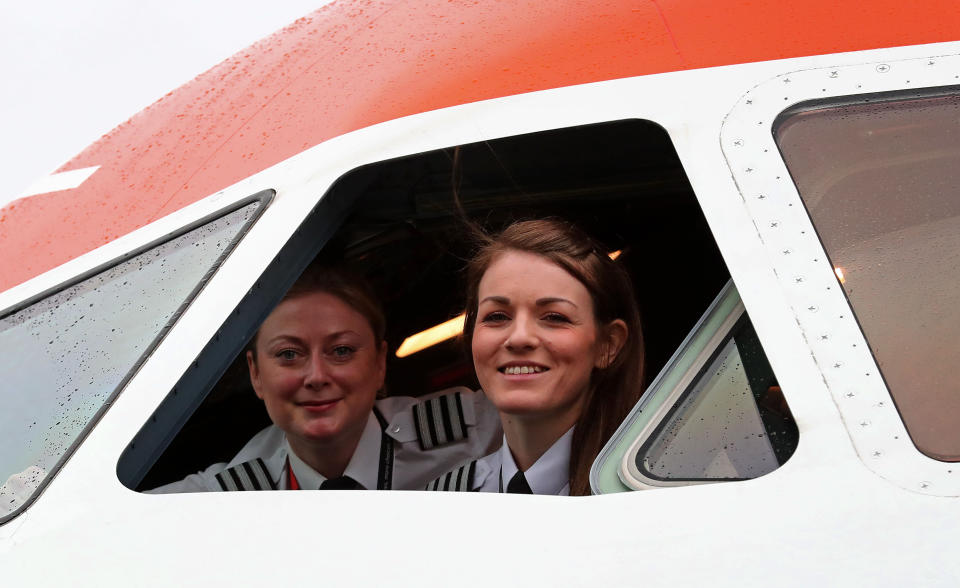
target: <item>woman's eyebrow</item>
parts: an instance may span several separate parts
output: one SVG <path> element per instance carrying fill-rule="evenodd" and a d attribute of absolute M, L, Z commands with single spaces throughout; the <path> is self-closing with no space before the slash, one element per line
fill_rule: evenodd
<path fill-rule="evenodd" d="M 570 305 L 576 308 L 578 307 L 574 302 L 568 299 L 560 297 L 546 297 L 544 298 L 537 299 L 536 304 L 538 306 L 545 306 L 554 303 L 565 303 Z"/>
<path fill-rule="evenodd" d="M 351 329 L 344 329 L 329 334 L 324 337 L 327 340 L 335 340 L 345 336 L 350 336 L 361 337 L 360 333 Z"/>
<path fill-rule="evenodd" d="M 267 340 L 264 345 L 268 346 L 278 343 L 290 343 L 302 345 L 306 344 L 304 339 L 298 336 L 289 334 L 279 334 Z M 335 341 L 347 337 L 360 337 L 361 335 L 352 329 L 344 329 L 342 330 L 326 334 L 322 337 L 324 341 Z"/>
<path fill-rule="evenodd" d="M 280 342 L 289 342 L 299 344 L 303 343 L 302 339 L 294 335 L 286 334 L 281 334 L 273 336 L 264 343 L 265 347 Z"/>
<path fill-rule="evenodd" d="M 509 298 L 502 296 L 489 296 L 479 301 L 479 305 L 485 302 L 493 302 L 498 304 L 507 305 L 509 304 L 510 300 Z"/>

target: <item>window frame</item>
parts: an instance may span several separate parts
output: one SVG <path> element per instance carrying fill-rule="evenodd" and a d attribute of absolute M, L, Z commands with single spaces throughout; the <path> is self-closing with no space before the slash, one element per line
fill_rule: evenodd
<path fill-rule="evenodd" d="M 754 479 L 659 479 L 648 476 L 636 466 L 635 457 L 648 441 L 675 413 L 677 406 L 685 400 L 691 387 L 699 381 L 705 367 L 714 359 L 717 352 L 729 339 L 730 334 L 746 315 L 746 310 L 734 283 L 730 279 L 716 297 L 664 367 L 647 389 L 641 401 L 636 405 L 605 446 L 594 462 L 590 475 L 591 488 L 594 494 L 604 494 L 635 490 L 717 483 Z"/>
<path fill-rule="evenodd" d="M 873 100 L 876 95 L 902 91 L 934 92 L 957 85 L 960 55 L 922 56 L 903 60 L 863 63 L 863 56 L 845 60 L 849 65 L 792 71 L 775 76 L 743 94 L 724 119 L 719 141 L 730 172 L 773 267 L 779 286 L 800 329 L 860 461 L 879 476 L 903 488 L 924 494 L 947 496 L 960 495 L 960 479 L 953 474 L 955 464 L 937 461 L 921 453 L 912 443 L 863 334 L 772 135 L 775 122 L 785 112 L 808 103 L 846 104 L 852 101 Z"/>
<path fill-rule="evenodd" d="M 365 171 L 391 161 L 425 153 L 420 151 L 367 163 L 343 172 L 329 184 L 282 245 L 261 275 L 251 279 L 252 287 L 218 327 L 215 335 L 206 343 L 150 416 L 144 422 L 121 455 L 117 467 L 117 475 L 123 485 L 131 489 L 143 490 L 139 486 L 197 409 L 243 347 L 313 258 L 341 228 L 345 219 L 355 208 L 355 199 L 346 195 L 361 192 L 368 181 Z M 676 149 L 675 138 L 653 117 L 632 116 L 621 118 L 604 117 L 600 120 L 567 125 L 557 124 L 542 128 L 485 139 L 489 141 L 602 124 L 639 120 L 659 126 Z M 693 190 L 696 208 L 707 217 L 699 195 Z M 441 150 L 473 143 L 460 143 L 455 145 L 444 145 L 431 150 Z M 718 253 L 724 257 L 719 243 L 713 238 Z M 688 168 L 679 156 L 679 162 L 685 173 Z M 731 281 L 723 289 L 732 288 Z M 351 187 L 343 188 L 348 181 Z"/>
<path fill-rule="evenodd" d="M 368 178 L 364 171 L 370 164 L 352 170 L 330 184 L 326 191 L 318 198 L 262 272 L 254 280 L 250 287 L 172 386 L 146 420 L 140 424 L 120 455 L 116 465 L 116 475 L 122 485 L 135 490 L 149 471 L 226 371 L 234 359 L 310 262 L 336 232 L 352 209 L 353 202 L 342 195 L 361 190 Z"/>
<path fill-rule="evenodd" d="M 679 370 L 680 376 L 673 387 L 659 386 L 655 388 L 651 386 L 647 392 L 656 408 L 646 424 L 627 449 L 620 463 L 619 473 L 620 479 L 634 490 L 719 482 L 728 480 L 660 479 L 649 476 L 635 465 L 637 453 L 646 449 L 645 445 L 672 418 L 680 404 L 685 400 L 692 387 L 699 381 L 705 369 L 728 340 L 731 333 L 746 312 L 735 288 L 730 280 L 688 337 L 687 343 L 678 350 L 679 360 L 676 365 L 670 365 L 669 369 Z M 657 403 L 653 396 L 664 395 L 662 402 Z"/>
<path fill-rule="evenodd" d="M 838 108 L 862 106 L 871 106 L 875 108 L 882 108 L 884 104 L 899 104 L 910 101 L 950 97 L 960 100 L 960 85 L 954 85 L 931 88 L 921 88 L 863 95 L 814 100 L 799 103 L 783 111 L 773 122 L 774 137 L 783 124 L 796 115 L 814 112 L 827 108 Z M 911 398 L 907 393 L 898 398 L 891 386 L 891 379 L 880 370 L 874 348 L 865 337 L 863 307 L 859 314 L 847 290 L 843 289 L 845 295 L 859 329 L 864 333 L 865 340 L 870 348 L 874 361 L 878 365 L 877 372 L 891 396 L 894 406 L 918 405 L 922 400 Z M 944 459 L 933 455 L 931 451 L 924 451 L 917 446 L 918 451 L 936 460 L 946 463 L 959 463 L 960 459 Z M 822 246 L 825 226 L 813 224 Z M 825 253 L 834 265 L 837 250 L 831 251 L 824 246 Z M 901 419 L 915 445 L 915 439 L 901 413 Z M 928 424 L 915 420 L 913 424 L 915 429 L 921 429 Z M 805 200 L 804 205 L 813 223 L 813 215 L 809 213 L 809 205 Z M 893 342 L 880 340 L 880 345 Z M 867 321 L 868 326 L 876 326 Z M 835 232 L 831 237 L 836 238 Z M 891 358 L 887 356 L 888 363 Z"/>
<path fill-rule="evenodd" d="M 275 195 L 274 190 L 263 190 L 225 205 L 160 237 L 149 241 L 88 269 L 68 279 L 24 299 L 0 311 L 0 318 L 8 317 L 48 298 L 94 277 L 99 274 L 216 220 L 256 202 L 260 204 L 249 219 L 245 221 L 202 278 L 191 290 L 183 302 L 173 313 L 170 318 L 127 371 L 114 389 L 62 453 L 27 499 L 15 509 L 0 517 L 0 525 L 7 523 L 27 510 L 44 490 L 113 405 L 117 398 L 160 344 L 185 311 L 209 282 L 212 277 L 267 208 Z"/>

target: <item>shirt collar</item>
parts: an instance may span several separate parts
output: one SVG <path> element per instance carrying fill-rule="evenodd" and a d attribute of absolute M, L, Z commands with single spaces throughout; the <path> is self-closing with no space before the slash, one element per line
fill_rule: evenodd
<path fill-rule="evenodd" d="M 343 475 L 351 477 L 368 489 L 377 489 L 381 438 L 382 431 L 376 418 L 371 412 L 355 451 L 345 470 Z M 295 454 L 287 441 L 286 442 L 290 465 L 299 484 L 302 489 L 318 489 L 327 478 L 313 469 Z"/>
<path fill-rule="evenodd" d="M 550 495 L 569 494 L 569 464 L 572 445 L 572 435 L 575 428 L 571 428 L 552 445 L 524 474 L 533 494 Z M 503 489 L 507 486 L 508 482 L 519 469 L 514 460 L 504 437 L 504 441 L 500 449 L 500 454 L 502 469 L 501 478 Z"/>
<path fill-rule="evenodd" d="M 500 457 L 500 485 L 501 491 L 505 492 L 509 482 L 519 469 L 515 462 L 509 449 L 505 435 L 499 451 Z"/>

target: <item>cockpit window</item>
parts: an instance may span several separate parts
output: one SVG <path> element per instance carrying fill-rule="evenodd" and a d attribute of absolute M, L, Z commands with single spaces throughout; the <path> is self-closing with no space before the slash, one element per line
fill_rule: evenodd
<path fill-rule="evenodd" d="M 960 203 L 956 193 L 960 180 L 960 97 L 954 88 L 944 92 L 925 91 L 876 95 L 800 105 L 781 116 L 774 135 L 805 205 L 868 342 L 909 434 L 920 451 L 932 458 L 960 462 L 960 386 L 952 370 L 960 353 L 960 293 L 955 282 L 960 270 Z"/>
<path fill-rule="evenodd" d="M 151 245 L 75 283 L 12 310 L 0 318 L 0 430 L 4 433 L 0 453 L 0 521 L 26 506 L 45 480 L 60 466 L 91 423 L 95 421 L 195 295 L 263 205 L 263 199 L 257 198 L 161 243 Z"/>
<path fill-rule="evenodd" d="M 798 430 L 734 285 L 728 283 L 674 356 L 652 384 L 646 395 L 597 459 L 590 478 L 595 493 L 604 493 L 700 483 L 752 479 L 769 473 L 787 461 L 797 446 Z"/>
<path fill-rule="evenodd" d="M 590 234 L 632 276 L 642 321 L 648 375 L 658 373 L 730 276 L 667 132 L 655 122 L 633 119 L 551 130 L 450 147 L 366 165 L 347 173 L 330 186 L 222 327 L 134 439 L 118 463 L 118 478 L 131 489 L 152 490 L 246 455 L 243 448 L 271 423 L 249 380 L 243 345 L 314 256 L 347 266 L 368 279 L 385 309 L 387 353 L 384 394 L 389 397 L 421 397 L 456 386 L 479 387 L 471 362 L 457 338 L 464 307 L 464 265 L 476 248 L 464 223 L 464 215 L 495 233 L 517 220 L 552 217 L 570 220 Z"/>

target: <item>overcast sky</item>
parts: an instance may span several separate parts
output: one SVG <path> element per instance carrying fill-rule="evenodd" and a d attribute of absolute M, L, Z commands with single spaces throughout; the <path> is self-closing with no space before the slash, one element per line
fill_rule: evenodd
<path fill-rule="evenodd" d="M 3 31 L 0 40 L 0 167 L 4 181 L 0 187 L 0 207 L 70 159 L 95 140 L 166 93 L 248 45 L 327 3 L 323 0 L 286 0 L 270 2 L 246 0 L 165 0 L 161 2 L 132 2 L 128 0 L 93 0 L 85 2 L 62 0 L 5 3 L 2 15 Z"/>

